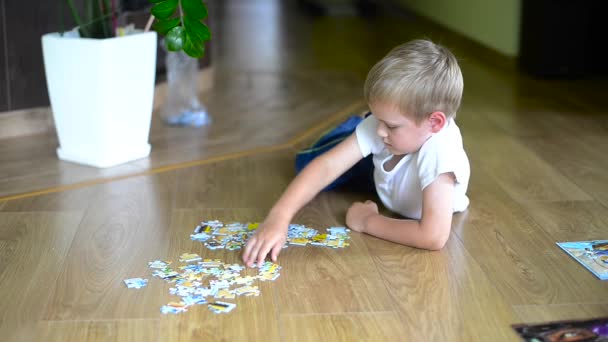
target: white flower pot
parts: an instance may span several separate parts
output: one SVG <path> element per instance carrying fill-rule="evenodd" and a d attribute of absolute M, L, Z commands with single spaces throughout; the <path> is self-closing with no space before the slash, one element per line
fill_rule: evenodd
<path fill-rule="evenodd" d="M 58 157 L 63 160 L 104 168 L 113 166 L 148 156 L 151 148 L 148 142 L 153 104 L 155 80 L 157 39 L 155 31 L 105 39 L 90 39 L 52 33 L 42 36 L 42 42 L 45 72 L 52 111 L 60 145 L 57 151 Z"/>

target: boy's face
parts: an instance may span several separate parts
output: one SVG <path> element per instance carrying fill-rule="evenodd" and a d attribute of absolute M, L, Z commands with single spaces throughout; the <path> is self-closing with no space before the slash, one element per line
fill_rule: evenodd
<path fill-rule="evenodd" d="M 386 103 L 375 103 L 370 105 L 370 109 L 379 122 L 376 133 L 382 138 L 388 150 L 395 155 L 401 155 L 413 153 L 419 150 L 426 140 L 432 136 L 431 124 L 426 119 L 418 125 L 413 119 L 401 112 L 397 106 Z"/>

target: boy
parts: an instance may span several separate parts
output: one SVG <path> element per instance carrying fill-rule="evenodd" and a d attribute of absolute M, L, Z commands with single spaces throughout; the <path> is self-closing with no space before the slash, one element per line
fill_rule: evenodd
<path fill-rule="evenodd" d="M 377 204 L 371 201 L 353 203 L 346 214 L 346 224 L 350 229 L 409 246 L 437 251 L 444 246 L 449 236 L 453 213 L 465 210 L 469 203 L 466 193 L 470 174 L 469 162 L 463 147 L 461 133 L 454 120 L 462 96 L 463 86 L 462 74 L 455 57 L 449 50 L 426 40 L 414 40 L 395 48 L 370 70 L 364 86 L 364 95 L 373 114 L 360 123 L 353 134 L 332 149 L 314 159 L 296 177 L 273 207 L 255 235 L 248 240 L 243 253 L 243 260 L 247 266 L 263 262 L 268 253 L 274 262 L 286 241 L 288 226 L 293 216 L 321 190 L 367 155 L 373 154 L 375 188 L 383 204 L 389 209 L 408 219 L 396 219 L 379 215 Z"/>

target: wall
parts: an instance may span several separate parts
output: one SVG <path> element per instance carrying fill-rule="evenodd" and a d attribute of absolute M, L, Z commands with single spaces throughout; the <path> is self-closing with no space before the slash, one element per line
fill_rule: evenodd
<path fill-rule="evenodd" d="M 37 0 L 27 1 L 8 0 L 8 1 L 0 0 L 0 112 L 22 108 L 48 105 L 48 97 L 46 88 L 42 58 L 41 41 L 41 35 L 46 32 L 57 31 L 60 26 L 60 18 L 57 5 L 58 1 Z M 73 24 L 66 20 L 66 25 Z"/>
<path fill-rule="evenodd" d="M 393 0 L 396 2 L 407 7 L 416 13 L 470 38 L 509 57 L 517 57 L 519 52 L 520 9 L 522 0 L 461 0 L 457 1 L 451 0 Z"/>

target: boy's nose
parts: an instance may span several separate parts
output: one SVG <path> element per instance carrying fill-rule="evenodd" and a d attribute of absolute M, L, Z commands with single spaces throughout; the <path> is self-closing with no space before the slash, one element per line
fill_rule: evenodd
<path fill-rule="evenodd" d="M 387 137 L 387 134 L 385 130 L 380 127 L 378 127 L 376 132 L 378 136 L 382 137 L 383 138 Z"/>

